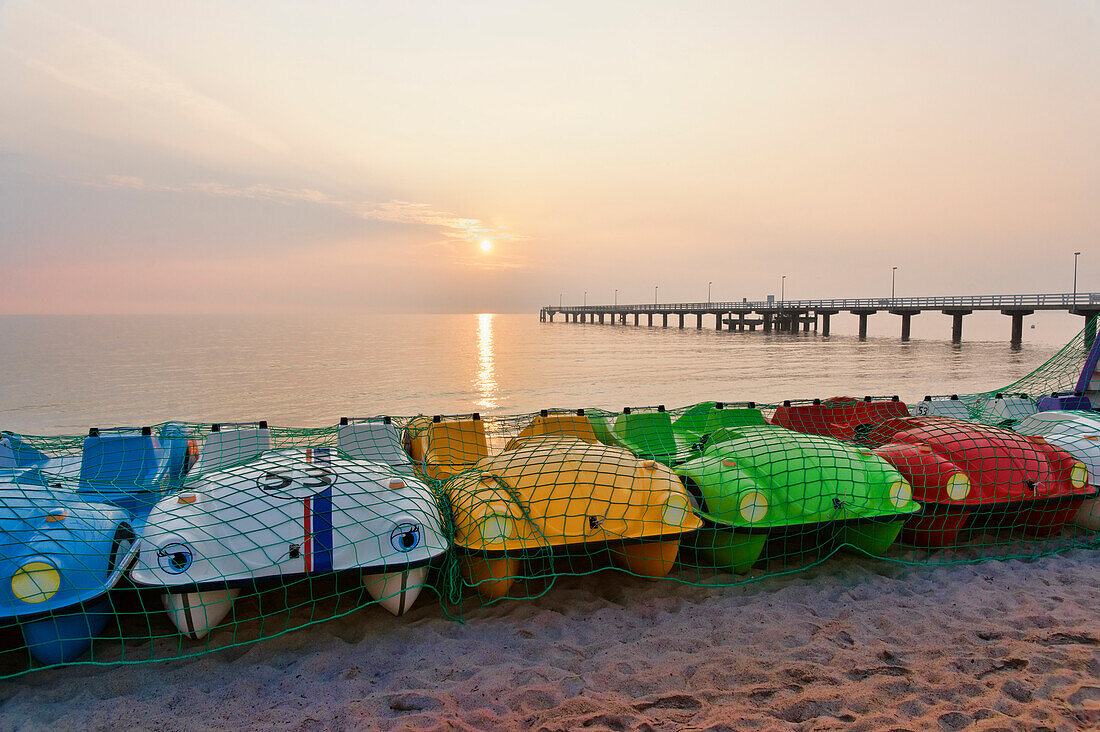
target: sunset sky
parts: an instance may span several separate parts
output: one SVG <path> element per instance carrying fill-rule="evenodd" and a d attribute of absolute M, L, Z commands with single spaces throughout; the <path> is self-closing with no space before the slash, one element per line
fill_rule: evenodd
<path fill-rule="evenodd" d="M 343 311 L 522 312 L 550 302 L 611 302 L 650 301 L 657 284 L 663 301 L 699 301 L 712 280 L 714 299 L 764 299 L 786 274 L 787 298 L 887 296 L 894 265 L 899 295 L 1069 291 L 1075 251 L 1080 251 L 1079 290 L 1100 290 L 1100 17 L 1098 2 L 651 3 L 63 2 L 11 0 L 0 10 L 0 313 L 321 312 Z"/>

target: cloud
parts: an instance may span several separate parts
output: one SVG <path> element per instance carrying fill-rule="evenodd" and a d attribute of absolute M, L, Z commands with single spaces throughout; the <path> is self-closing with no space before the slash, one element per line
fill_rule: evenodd
<path fill-rule="evenodd" d="M 516 269 L 524 266 L 522 257 L 517 252 L 499 249 L 501 244 L 526 241 L 528 237 L 507 231 L 504 226 L 492 226 L 477 218 L 461 216 L 423 203 L 398 200 L 379 202 L 348 201 L 333 197 L 317 189 L 280 187 L 267 184 L 236 186 L 218 182 L 201 182 L 184 185 L 178 185 L 150 182 L 138 176 L 108 175 L 97 179 L 82 181 L 84 185 L 100 189 L 119 189 L 181 194 L 192 194 L 266 201 L 283 204 L 305 203 L 332 208 L 363 220 L 427 227 L 437 232 L 437 238 L 426 243 L 449 253 L 456 264 L 473 268 L 496 269 Z M 470 254 L 471 245 L 484 239 L 491 239 L 497 246 L 492 255 Z"/>

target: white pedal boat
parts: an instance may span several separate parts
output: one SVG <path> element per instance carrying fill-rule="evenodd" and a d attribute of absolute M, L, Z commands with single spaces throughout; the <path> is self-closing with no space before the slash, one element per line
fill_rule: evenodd
<path fill-rule="evenodd" d="M 345 457 L 332 448 L 271 450 L 240 464 L 235 454 L 229 466 L 204 471 L 202 459 L 183 490 L 160 501 L 151 512 L 141 537 L 141 550 L 130 578 L 138 585 L 165 588 L 164 605 L 177 629 L 193 639 L 200 639 L 225 618 L 242 589 L 267 580 L 285 580 L 316 574 L 358 569 L 370 595 L 393 614 L 402 615 L 413 604 L 426 578 L 430 562 L 448 550 L 438 510 L 431 490 L 415 477 L 400 474 L 384 463 Z M 246 433 L 235 439 L 238 444 L 266 448 Z M 221 435 L 256 432 L 260 430 L 235 430 Z"/>
<path fill-rule="evenodd" d="M 949 397 L 935 397 L 927 396 L 921 401 L 911 406 L 910 413 L 914 416 L 940 416 L 996 426 L 1009 425 L 1036 413 L 1038 409 L 1036 402 L 1025 395 L 1005 394 L 998 393 L 994 397 L 969 401 L 959 398 L 957 394 Z"/>

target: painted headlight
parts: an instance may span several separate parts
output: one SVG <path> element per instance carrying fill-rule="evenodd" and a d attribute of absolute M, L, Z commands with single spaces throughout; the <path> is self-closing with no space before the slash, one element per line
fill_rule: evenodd
<path fill-rule="evenodd" d="M 891 502 L 895 507 L 900 508 L 906 507 L 912 499 L 912 487 L 903 479 L 894 482 L 891 486 L 890 491 L 890 498 Z"/>
<path fill-rule="evenodd" d="M 751 491 L 743 495 L 739 503 L 739 511 L 742 518 L 749 523 L 755 523 L 763 520 L 767 513 L 769 508 L 767 497 L 761 491 Z"/>
<path fill-rule="evenodd" d="M 26 603 L 40 603 L 48 600 L 60 589 L 61 579 L 58 570 L 51 564 L 41 561 L 36 561 L 22 566 L 13 576 L 11 582 L 11 588 L 15 597 Z"/>
<path fill-rule="evenodd" d="M 1070 481 L 1073 488 L 1079 489 L 1085 487 L 1088 481 L 1088 471 L 1085 465 L 1080 462 L 1076 462 L 1071 469 L 1070 474 Z"/>
<path fill-rule="evenodd" d="M 947 493 L 950 499 L 955 500 L 963 500 L 968 496 L 971 488 L 970 479 L 965 473 L 960 472 L 956 472 L 948 480 L 946 486 Z"/>
<path fill-rule="evenodd" d="M 673 492 L 670 495 L 664 509 L 662 519 L 665 524 L 678 527 L 682 525 L 690 511 L 687 498 L 681 493 Z"/>
<path fill-rule="evenodd" d="M 514 532 L 514 524 L 513 520 L 510 516 L 501 514 L 493 514 L 485 518 L 480 525 L 480 531 L 482 539 L 485 544 L 500 544 L 511 538 Z"/>
<path fill-rule="evenodd" d="M 405 553 L 413 550 L 420 544 L 422 536 L 420 524 L 406 523 L 396 525 L 390 535 L 391 546 L 397 551 Z"/>

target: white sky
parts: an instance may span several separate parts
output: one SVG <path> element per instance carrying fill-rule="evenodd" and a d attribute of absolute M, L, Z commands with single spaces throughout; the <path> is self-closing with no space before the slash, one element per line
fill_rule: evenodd
<path fill-rule="evenodd" d="M 898 295 L 1069 291 L 1075 250 L 1080 251 L 1079 290 L 1100 290 L 1100 8 L 1097 2 L 878 3 L 295 3 L 13 2 L 0 2 L 0 312 L 526 311 L 557 300 L 603 302 L 649 301 L 657 283 L 664 301 L 702 300 L 712 280 L 715 299 L 763 299 L 786 273 L 787 298 L 883 296 L 898 265 Z"/>

